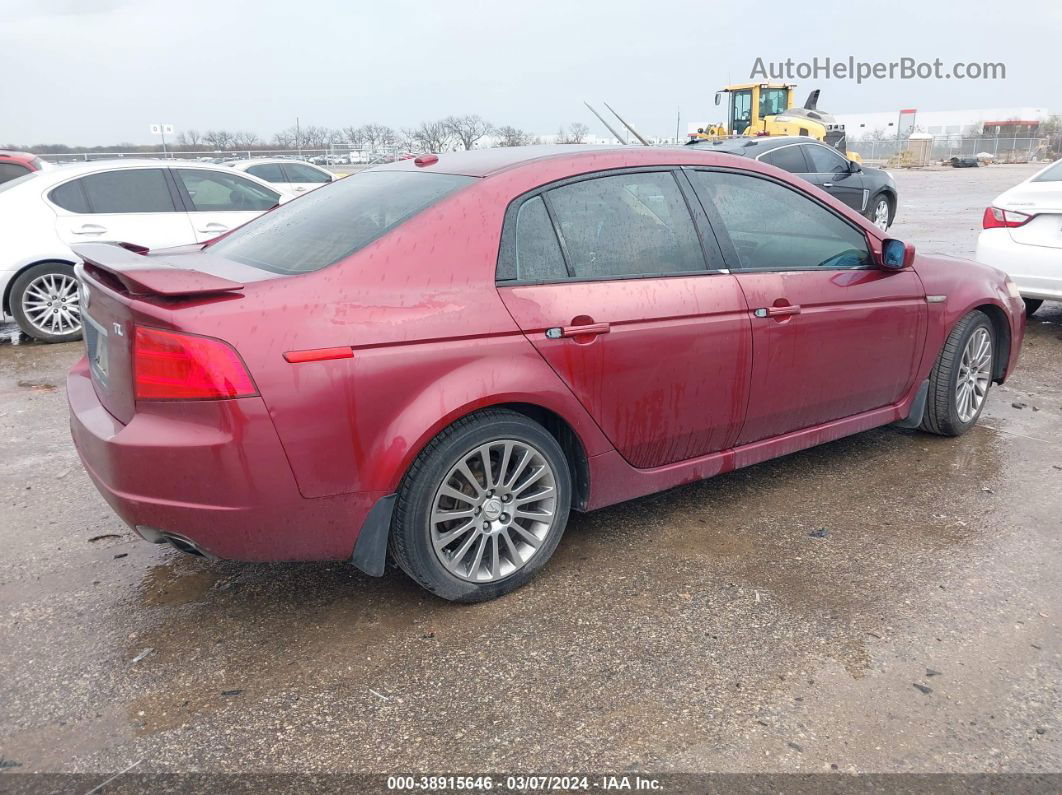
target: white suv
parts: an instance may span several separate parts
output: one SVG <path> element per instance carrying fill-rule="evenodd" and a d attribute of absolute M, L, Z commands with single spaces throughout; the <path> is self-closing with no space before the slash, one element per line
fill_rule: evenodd
<path fill-rule="evenodd" d="M 63 342 L 80 337 L 81 319 L 73 266 L 78 260 L 70 245 L 86 242 L 123 242 L 154 249 L 206 242 L 254 218 L 293 196 L 251 176 L 234 173 L 227 168 L 180 161 L 130 160 L 77 163 L 35 172 L 0 185 L 0 316 L 12 316 L 24 333 L 44 342 Z"/>

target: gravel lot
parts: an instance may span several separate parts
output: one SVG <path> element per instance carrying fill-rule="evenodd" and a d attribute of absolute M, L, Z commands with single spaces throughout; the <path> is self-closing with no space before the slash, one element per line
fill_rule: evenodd
<path fill-rule="evenodd" d="M 399 573 L 373 580 L 344 565 L 246 565 L 206 562 L 139 541 L 110 511 L 81 468 L 67 433 L 63 374 L 81 353 L 80 345 L 11 344 L 9 326 L 0 350 L 0 695 L 0 780 L 33 771 L 180 771 L 566 772 L 571 771 L 1038 772 L 1062 770 L 1062 542 L 1062 304 L 1047 304 L 1031 323 L 1020 368 L 1006 387 L 993 389 L 981 425 L 958 441 L 887 428 L 575 519 L 553 561 L 530 587 L 489 605 L 455 606 L 429 598 Z M 982 211 L 995 195 L 1034 171 L 1033 166 L 997 166 L 984 169 L 898 172 L 902 204 L 893 233 L 927 251 L 972 256 Z"/>

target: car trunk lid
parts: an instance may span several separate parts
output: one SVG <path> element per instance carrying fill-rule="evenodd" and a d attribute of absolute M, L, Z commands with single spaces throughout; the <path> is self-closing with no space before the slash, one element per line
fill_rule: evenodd
<path fill-rule="evenodd" d="M 1028 182 L 1000 197 L 999 205 L 1002 209 L 1019 212 L 1034 216 L 1031 220 L 1021 226 L 1009 228 L 1009 233 L 1014 241 L 1021 244 L 1058 248 L 1062 248 L 1062 182 Z"/>
<path fill-rule="evenodd" d="M 135 325 L 162 326 L 172 325 L 164 319 L 184 305 L 225 299 L 243 291 L 245 281 L 261 279 L 261 273 L 225 260 L 201 255 L 198 247 L 173 249 L 152 255 L 134 246 L 95 243 L 76 246 L 73 251 L 83 260 L 75 269 L 79 280 L 85 344 L 93 385 L 103 407 L 122 423 L 130 422 L 135 412 L 135 398 L 133 382 L 133 356 Z"/>

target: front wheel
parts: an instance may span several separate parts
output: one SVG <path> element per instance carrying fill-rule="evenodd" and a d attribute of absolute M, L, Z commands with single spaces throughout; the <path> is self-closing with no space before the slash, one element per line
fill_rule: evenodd
<path fill-rule="evenodd" d="M 940 435 L 955 436 L 963 434 L 976 423 L 983 409 L 992 380 L 995 350 L 995 337 L 991 322 L 985 314 L 975 310 L 962 317 L 949 335 L 930 376 L 930 384 L 924 416 L 920 429 Z"/>
<path fill-rule="evenodd" d="M 29 336 L 42 342 L 53 343 L 72 341 L 81 338 L 82 326 L 78 288 L 73 268 L 67 264 L 56 262 L 45 262 L 28 268 L 13 282 L 10 301 L 12 313 L 20 329 Z"/>
<path fill-rule="evenodd" d="M 523 585 L 548 561 L 564 533 L 571 501 L 571 478 L 567 461 L 556 439 L 545 428 L 519 413 L 491 408 L 458 421 L 435 437 L 416 459 L 399 490 L 390 535 L 391 558 L 417 583 L 438 596 L 452 601 L 475 602 L 495 598 Z"/>

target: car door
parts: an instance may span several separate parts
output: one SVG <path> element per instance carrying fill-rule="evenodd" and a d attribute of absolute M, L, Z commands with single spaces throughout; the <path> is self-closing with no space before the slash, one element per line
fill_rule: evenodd
<path fill-rule="evenodd" d="M 927 313 L 924 288 L 914 270 L 888 271 L 875 266 L 865 231 L 798 188 L 763 176 L 729 170 L 694 170 L 689 175 L 718 234 L 725 259 L 740 284 L 751 311 L 754 357 L 752 388 L 745 423 L 736 443 L 744 444 L 900 403 L 913 387 L 926 333 Z"/>
<path fill-rule="evenodd" d="M 152 249 L 191 244 L 196 240 L 190 221 L 175 197 L 175 189 L 164 168 L 125 168 L 98 172 L 65 182 L 49 191 L 48 198 L 57 214 L 56 227 L 59 236 L 68 246 L 86 242 L 110 241 L 135 243 Z"/>
<path fill-rule="evenodd" d="M 286 174 L 288 183 L 292 192 L 301 193 L 309 191 L 333 181 L 332 174 L 305 164 L 292 162 L 283 164 L 282 168 Z"/>
<path fill-rule="evenodd" d="M 229 170 L 197 169 L 178 168 L 173 170 L 179 190 L 185 205 L 188 209 L 196 241 L 205 242 L 243 224 L 279 203 L 280 194 Z"/>
<path fill-rule="evenodd" d="M 809 162 L 805 155 L 806 146 L 802 144 L 790 144 L 781 146 L 759 155 L 756 159 L 787 171 L 810 181 L 811 167 Z"/>
<path fill-rule="evenodd" d="M 817 143 L 801 144 L 811 170 L 804 178 L 817 185 L 848 206 L 861 213 L 865 211 L 868 197 L 861 171 L 851 171 L 853 164 L 831 147 Z"/>
<path fill-rule="evenodd" d="M 499 268 L 499 293 L 507 308 L 533 345 L 584 406 L 623 457 L 635 468 L 654 467 L 724 449 L 732 445 L 744 414 L 751 370 L 751 324 L 737 278 L 719 270 L 720 256 L 715 241 L 698 232 L 690 208 L 703 220 L 703 213 L 680 171 L 618 171 L 579 179 L 522 197 L 507 210 Z"/>

